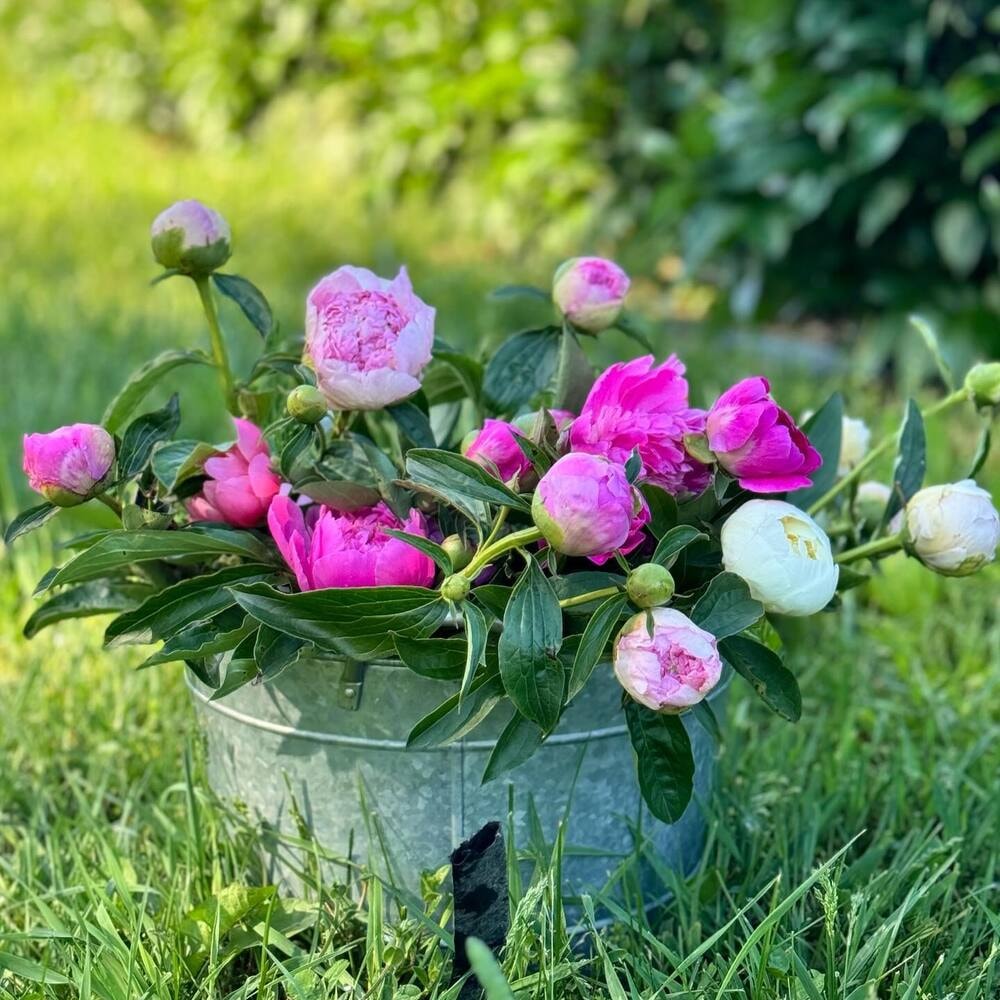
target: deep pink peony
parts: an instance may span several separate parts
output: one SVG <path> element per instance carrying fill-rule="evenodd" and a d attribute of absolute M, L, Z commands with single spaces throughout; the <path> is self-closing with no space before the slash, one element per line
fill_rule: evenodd
<path fill-rule="evenodd" d="M 540 480 L 533 500 L 532 513 L 535 524 L 552 547 L 565 555 L 586 556 L 602 561 L 615 551 L 629 552 L 643 540 L 642 526 L 649 521 L 648 509 L 641 495 L 628 481 L 623 467 L 602 457 L 571 452 L 559 459 Z"/>
<path fill-rule="evenodd" d="M 209 477 L 202 489 L 202 493 L 188 501 L 187 510 L 192 521 L 217 521 L 241 528 L 260 526 L 266 516 L 270 502 L 280 489 L 281 479 L 271 470 L 269 449 L 258 428 L 246 419 L 234 418 L 237 434 L 237 442 L 222 455 L 210 458 L 204 463 L 204 471 Z"/>
<path fill-rule="evenodd" d="M 486 419 L 483 426 L 463 448 L 464 456 L 480 465 L 492 474 L 498 474 L 501 481 L 509 484 L 517 477 L 519 483 L 523 484 L 524 476 L 533 470 L 531 463 L 516 441 L 514 436 L 523 436 L 521 430 L 513 424 L 503 420 L 493 419 Z"/>
<path fill-rule="evenodd" d="M 32 488 L 59 506 L 73 506 L 91 497 L 99 491 L 115 460 L 115 446 L 113 437 L 102 426 L 77 422 L 50 432 L 25 435 L 23 439 L 23 469 Z"/>
<path fill-rule="evenodd" d="M 317 386 L 335 410 L 377 410 L 409 397 L 420 388 L 420 375 L 432 356 L 435 310 L 416 296 L 404 267 L 393 280 L 384 279 L 363 268 L 344 266 L 322 279 L 308 294 L 306 314 L 306 350 L 316 374 Z"/>
<path fill-rule="evenodd" d="M 287 496 L 276 496 L 272 502 L 268 514 L 268 525 L 273 538 L 303 591 L 334 587 L 409 586 L 429 587 L 435 577 L 435 564 L 430 558 L 408 544 L 385 533 L 384 528 L 390 528 L 425 537 L 428 533 L 426 520 L 418 510 L 412 509 L 405 521 L 401 520 L 383 503 L 351 513 L 339 513 L 319 505 L 311 507 L 305 512 Z"/>
<path fill-rule="evenodd" d="M 620 314 L 630 282 L 626 273 L 612 261 L 597 257 L 580 257 L 567 260 L 556 271 L 553 281 L 553 300 L 564 317 L 576 328 L 591 333 L 598 333 L 612 325 Z"/>
<path fill-rule="evenodd" d="M 675 495 L 698 494 L 707 486 L 712 470 L 689 456 L 683 445 L 683 436 L 704 431 L 705 412 L 688 406 L 688 384 L 684 377 L 685 366 L 674 356 L 654 368 L 652 355 L 631 361 L 613 364 L 597 378 L 578 417 L 570 427 L 570 446 L 575 451 L 604 455 L 623 465 L 636 448 L 643 463 L 642 478 Z"/>
<path fill-rule="evenodd" d="M 697 626 L 681 612 L 670 608 L 657 608 L 637 614 L 627 622 L 616 640 L 613 657 L 615 674 L 623 687 L 633 699 L 654 710 L 675 713 L 699 702 L 719 683 L 722 667 L 715 637 Z M 648 616 L 652 616 L 652 636 L 649 629 Z"/>
<path fill-rule="evenodd" d="M 767 378 L 758 376 L 744 379 L 723 393 L 708 413 L 706 424 L 708 443 L 722 468 L 738 479 L 742 487 L 755 493 L 773 493 L 799 489 L 812 485 L 809 475 L 821 466 L 822 458 L 786 411 L 771 398 Z"/>

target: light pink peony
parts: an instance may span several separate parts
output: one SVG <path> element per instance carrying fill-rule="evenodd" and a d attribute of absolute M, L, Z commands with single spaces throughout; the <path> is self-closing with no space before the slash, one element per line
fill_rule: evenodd
<path fill-rule="evenodd" d="M 513 424 L 503 420 L 493 419 L 486 419 L 483 426 L 462 449 L 464 456 L 480 465 L 489 472 L 498 476 L 505 483 L 511 484 L 516 477 L 519 483 L 524 484 L 524 476 L 532 471 L 531 463 L 516 441 L 514 436 L 523 436 L 521 430 Z"/>
<path fill-rule="evenodd" d="M 631 552 L 643 539 L 642 526 L 649 521 L 649 512 L 641 495 L 628 481 L 623 467 L 602 457 L 571 452 L 559 459 L 540 480 L 533 499 L 532 513 L 535 524 L 554 549 L 566 555 L 591 557 L 601 562 L 615 551 Z"/>
<path fill-rule="evenodd" d="M 303 591 L 335 587 L 410 586 L 430 587 L 435 575 L 435 564 L 430 558 L 408 544 L 385 533 L 383 528 L 390 528 L 425 537 L 429 534 L 425 518 L 414 508 L 403 522 L 383 503 L 351 513 L 338 513 L 317 504 L 305 512 L 286 496 L 276 496 L 272 502 L 268 514 L 268 525 L 273 538 Z"/>
<path fill-rule="evenodd" d="M 73 506 L 93 496 L 99 491 L 115 460 L 115 445 L 113 437 L 100 425 L 79 423 L 62 427 L 51 432 L 25 435 L 23 439 L 23 470 L 27 476 L 31 487 L 51 502 L 60 506 Z"/>
<path fill-rule="evenodd" d="M 420 375 L 432 356 L 435 310 L 416 296 L 404 267 L 393 280 L 384 279 L 363 268 L 344 266 L 322 279 L 309 293 L 306 312 L 306 352 L 316 373 L 317 385 L 335 410 L 375 410 L 406 399 L 420 389 Z"/>
<path fill-rule="evenodd" d="M 597 257 L 577 257 L 565 261 L 556 271 L 553 281 L 553 300 L 561 313 L 575 327 L 589 333 L 598 333 L 612 325 L 619 316 L 630 282 L 626 273 L 612 261 Z"/>
<path fill-rule="evenodd" d="M 231 230 L 225 219 L 217 212 L 193 198 L 173 204 L 157 216 L 151 227 L 152 248 L 155 258 L 166 268 L 177 269 L 190 274 L 204 274 L 222 266 L 231 255 Z"/>
<path fill-rule="evenodd" d="M 187 502 L 187 510 L 192 521 L 217 521 L 241 528 L 256 527 L 262 523 L 267 513 L 270 502 L 280 489 L 281 479 L 271 470 L 269 449 L 258 428 L 246 419 L 234 418 L 238 440 L 225 454 L 205 460 L 204 470 L 209 477 L 202 489 L 202 493 Z"/>
<path fill-rule="evenodd" d="M 675 495 L 698 494 L 707 486 L 711 476 L 711 469 L 689 456 L 683 445 L 683 435 L 699 433 L 704 430 L 705 412 L 688 406 L 688 384 L 684 377 L 685 366 L 674 356 L 654 368 L 652 355 L 626 362 L 613 364 L 600 375 L 594 384 L 578 417 L 569 429 L 571 450 L 603 455 L 623 465 L 636 448 L 643 463 L 642 478 Z"/>
<path fill-rule="evenodd" d="M 626 623 L 616 640 L 613 657 L 615 675 L 625 690 L 634 700 L 656 711 L 674 713 L 698 703 L 713 689 L 720 679 L 722 668 L 715 637 L 697 626 L 685 615 L 674 609 L 661 607 L 638 613 Z M 647 616 L 652 616 L 652 636 L 649 629 Z"/>
<path fill-rule="evenodd" d="M 810 474 L 821 466 L 822 458 L 786 411 L 779 406 L 769 394 L 769 384 L 766 378 L 758 376 L 744 379 L 723 393 L 708 413 L 706 427 L 708 442 L 721 467 L 738 479 L 742 487 L 755 493 L 774 493 L 800 489 L 811 485 Z"/>

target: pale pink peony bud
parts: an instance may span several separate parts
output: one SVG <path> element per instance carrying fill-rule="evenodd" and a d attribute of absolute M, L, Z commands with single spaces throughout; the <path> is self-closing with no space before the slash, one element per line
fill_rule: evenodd
<path fill-rule="evenodd" d="M 115 459 L 115 445 L 113 437 L 100 425 L 79 423 L 62 427 L 51 432 L 25 435 L 23 439 L 23 470 L 28 478 L 30 486 L 52 503 L 62 507 L 74 506 L 98 494 L 104 485 Z"/>
<path fill-rule="evenodd" d="M 424 537 L 429 535 L 426 519 L 417 509 L 411 510 L 405 520 L 401 520 L 383 503 L 349 513 L 338 513 L 318 504 L 304 511 L 285 495 L 273 498 L 268 515 L 268 527 L 281 553 L 303 591 L 337 587 L 405 586 L 430 587 L 436 572 L 435 564 L 428 556 L 408 544 L 386 533 L 384 529 L 389 528 Z"/>
<path fill-rule="evenodd" d="M 258 428 L 249 421 L 234 417 L 237 433 L 237 442 L 222 455 L 207 459 L 203 468 L 208 477 L 200 494 L 187 502 L 187 509 L 192 521 L 217 521 L 241 528 L 257 527 L 264 521 L 272 498 L 280 491 L 281 479 L 271 470 L 269 449 Z"/>
<path fill-rule="evenodd" d="M 540 480 L 532 503 L 532 515 L 537 528 L 556 551 L 573 556 L 588 556 L 602 561 L 615 550 L 629 551 L 643 540 L 642 526 L 649 520 L 648 508 L 641 495 L 628 481 L 623 467 L 598 456 L 580 453 L 571 453 L 559 459 Z"/>
<path fill-rule="evenodd" d="M 612 261 L 597 257 L 576 257 L 566 261 L 554 272 L 552 296 L 556 306 L 569 323 L 578 329 L 593 334 L 599 333 L 614 324 L 620 314 L 630 282 L 626 273 Z"/>
<path fill-rule="evenodd" d="M 616 677 L 629 695 L 636 701 L 653 710 L 674 714 L 699 702 L 715 687 L 721 677 L 722 665 L 715 637 L 699 627 L 681 612 L 670 608 L 656 608 L 637 614 L 626 623 L 615 642 L 613 660 Z"/>
<path fill-rule="evenodd" d="M 308 295 L 306 314 L 306 353 L 316 375 L 317 386 L 334 410 L 376 410 L 408 398 L 420 388 L 420 375 L 432 356 L 435 310 L 416 296 L 404 267 L 393 280 L 384 279 L 363 268 L 344 266 L 321 280 Z"/>
<path fill-rule="evenodd" d="M 231 230 L 225 219 L 217 212 L 194 199 L 178 201 L 165 210 L 154 220 L 151 230 L 152 249 L 156 260 L 166 268 L 179 270 L 187 274 L 205 275 L 224 265 L 231 255 Z"/>

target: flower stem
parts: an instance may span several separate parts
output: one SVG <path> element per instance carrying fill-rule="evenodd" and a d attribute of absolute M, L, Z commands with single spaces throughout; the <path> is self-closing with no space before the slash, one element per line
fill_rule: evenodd
<path fill-rule="evenodd" d="M 469 563 L 461 572 L 467 579 L 474 579 L 482 569 L 492 561 L 507 551 L 524 546 L 542 538 L 541 532 L 537 528 L 531 527 L 514 532 L 480 549 Z"/>
<path fill-rule="evenodd" d="M 867 453 L 861 461 L 808 508 L 808 513 L 813 516 L 824 507 L 852 483 L 858 480 L 864 472 L 896 443 L 897 436 L 895 433 L 886 437 Z M 922 411 L 921 415 L 925 420 L 945 411 L 968 397 L 967 391 L 964 387 L 950 394 Z"/>
<path fill-rule="evenodd" d="M 233 376 L 223 335 L 220 325 L 208 274 L 191 277 L 197 288 L 208 324 L 213 358 L 219 373 L 220 383 L 223 390 L 226 406 L 230 413 L 238 415 L 236 404 L 236 395 Z"/>
<path fill-rule="evenodd" d="M 839 564 L 846 564 L 858 560 L 891 553 L 902 548 L 902 542 L 898 535 L 871 541 L 852 549 L 847 550 L 835 556 L 835 562 Z"/>
<path fill-rule="evenodd" d="M 620 592 L 619 587 L 610 587 L 564 599 L 559 601 L 559 606 L 564 609 L 588 603 L 592 601 L 614 596 Z"/>
<path fill-rule="evenodd" d="M 114 498 L 109 496 L 105 493 L 98 493 L 95 498 L 107 506 L 120 520 L 122 516 L 122 507 L 119 501 Z"/>

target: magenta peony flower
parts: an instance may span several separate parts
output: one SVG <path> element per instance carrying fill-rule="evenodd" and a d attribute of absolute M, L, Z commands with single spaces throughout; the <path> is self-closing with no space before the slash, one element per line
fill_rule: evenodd
<path fill-rule="evenodd" d="M 571 452 L 559 459 L 541 479 L 535 492 L 532 509 L 535 525 L 553 548 L 566 555 L 598 557 L 594 561 L 601 561 L 616 550 L 628 552 L 643 540 L 642 526 L 649 520 L 649 512 L 641 495 L 628 481 L 623 467 L 602 457 Z"/>
<path fill-rule="evenodd" d="M 101 490 L 115 459 L 115 444 L 113 438 L 102 426 L 82 423 L 62 427 L 51 432 L 25 435 L 23 439 L 23 470 L 27 476 L 31 487 L 52 503 L 64 507 L 76 505 L 92 497 Z"/>
<path fill-rule="evenodd" d="M 689 456 L 683 445 L 683 436 L 704 431 L 705 412 L 688 407 L 688 385 L 684 377 L 685 366 L 674 356 L 655 368 L 652 356 L 645 356 L 626 363 L 614 363 L 597 378 L 578 417 L 570 427 L 570 444 L 573 451 L 604 455 L 623 465 L 636 448 L 643 463 L 642 478 L 675 495 L 700 493 L 710 482 L 711 469 Z"/>
<path fill-rule="evenodd" d="M 270 502 L 280 489 L 281 479 L 271 470 L 269 449 L 258 428 L 246 419 L 234 418 L 238 440 L 225 454 L 205 460 L 204 470 L 209 477 L 202 489 L 202 493 L 187 502 L 187 510 L 192 521 L 217 521 L 241 528 L 260 526 L 266 516 Z"/>
<path fill-rule="evenodd" d="M 627 622 L 616 640 L 613 656 L 615 674 L 626 692 L 636 701 L 656 711 L 676 713 L 699 702 L 713 689 L 720 679 L 722 668 L 715 637 L 697 626 L 685 615 L 674 609 L 661 607 L 638 613 Z M 652 616 L 652 636 L 649 627 L 649 616 Z"/>
<path fill-rule="evenodd" d="M 630 282 L 626 273 L 612 261 L 597 257 L 580 257 L 567 260 L 556 271 L 553 280 L 553 299 L 560 312 L 575 327 L 589 333 L 599 333 L 614 323 L 620 314 Z"/>
<path fill-rule="evenodd" d="M 338 513 L 317 504 L 305 512 L 288 497 L 279 495 L 273 499 L 268 514 L 269 529 L 282 555 L 303 591 L 334 587 L 403 586 L 430 586 L 435 576 L 435 564 L 430 558 L 408 544 L 385 533 L 384 528 L 396 529 L 424 537 L 428 535 L 425 517 L 414 508 L 403 522 L 383 503 L 351 513 Z"/>
<path fill-rule="evenodd" d="M 344 266 L 324 278 L 309 292 L 306 314 L 306 352 L 316 373 L 318 387 L 335 410 L 375 410 L 408 398 L 420 388 L 420 375 L 432 356 L 435 310 L 416 296 L 404 267 L 393 280 L 380 278 L 365 268 Z"/>
<path fill-rule="evenodd" d="M 465 457 L 475 462 L 492 474 L 497 474 L 504 483 L 512 483 L 515 478 L 523 485 L 525 475 L 532 471 L 532 465 L 515 440 L 515 436 L 523 436 L 521 430 L 511 423 L 496 419 L 486 419 L 482 428 L 473 434 L 462 450 Z"/>
<path fill-rule="evenodd" d="M 193 198 L 175 203 L 158 215 L 152 225 L 151 232 L 153 253 L 157 261 L 165 267 L 191 274 L 206 274 L 223 265 L 231 255 L 231 230 L 225 219 L 217 212 Z"/>
<path fill-rule="evenodd" d="M 708 413 L 705 427 L 709 446 L 716 456 L 720 466 L 736 478 L 742 487 L 756 493 L 783 492 L 811 486 L 809 474 L 820 467 L 822 459 L 788 413 L 771 398 L 767 378 L 757 376 L 744 379 L 723 393 Z"/>

